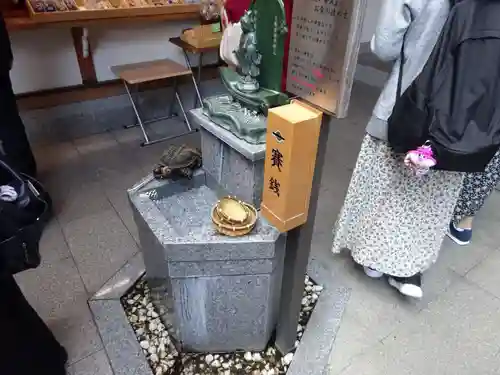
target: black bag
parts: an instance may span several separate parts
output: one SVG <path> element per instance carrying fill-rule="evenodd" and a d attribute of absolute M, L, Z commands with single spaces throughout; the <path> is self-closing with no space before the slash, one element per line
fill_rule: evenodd
<path fill-rule="evenodd" d="M 0 159 L 0 185 L 8 185 L 14 188 L 17 194 L 17 199 L 11 203 L 0 199 L 0 275 L 13 274 L 36 267 L 42 262 L 39 250 L 39 243 L 43 230 L 51 215 L 51 199 L 40 183 L 32 177 L 15 172 L 11 167 Z"/>
<path fill-rule="evenodd" d="M 482 172 L 490 161 L 500 146 L 500 67 L 500 3 L 493 1 L 464 0 L 453 6 L 437 43 L 421 73 L 403 94 L 401 93 L 403 71 L 405 60 L 405 42 L 401 50 L 401 64 L 397 92 L 397 99 L 391 116 L 388 121 L 388 141 L 395 153 L 405 153 L 429 142 L 437 162 L 436 169 L 465 172 Z"/>

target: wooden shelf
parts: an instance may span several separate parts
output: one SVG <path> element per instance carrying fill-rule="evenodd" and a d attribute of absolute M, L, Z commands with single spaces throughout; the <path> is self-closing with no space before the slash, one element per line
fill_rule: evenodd
<path fill-rule="evenodd" d="M 17 9 L 4 12 L 4 17 L 8 30 L 12 31 L 45 27 L 86 27 L 94 25 L 126 25 L 132 22 L 152 22 L 173 21 L 198 20 L 200 16 L 198 10 L 181 13 L 138 16 L 122 17 L 117 17 L 89 19 L 79 19 L 59 21 L 52 21 L 48 22 L 41 20 L 32 19 L 27 9 Z"/>

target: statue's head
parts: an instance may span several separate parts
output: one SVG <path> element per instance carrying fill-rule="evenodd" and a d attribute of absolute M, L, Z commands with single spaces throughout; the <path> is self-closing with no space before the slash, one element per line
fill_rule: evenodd
<path fill-rule="evenodd" d="M 250 32 L 255 31 L 256 20 L 255 19 L 256 15 L 254 10 L 249 10 L 245 12 L 245 14 L 241 17 L 240 22 L 240 24 L 243 32 Z"/>

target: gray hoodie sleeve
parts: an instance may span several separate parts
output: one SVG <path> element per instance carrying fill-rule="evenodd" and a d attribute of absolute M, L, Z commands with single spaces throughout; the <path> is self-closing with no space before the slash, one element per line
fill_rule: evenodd
<path fill-rule="evenodd" d="M 382 0 L 382 6 L 380 12 L 376 30 L 371 42 L 371 51 L 384 61 L 395 61 L 399 56 L 402 45 L 404 35 L 411 22 L 411 4 L 412 0 Z"/>

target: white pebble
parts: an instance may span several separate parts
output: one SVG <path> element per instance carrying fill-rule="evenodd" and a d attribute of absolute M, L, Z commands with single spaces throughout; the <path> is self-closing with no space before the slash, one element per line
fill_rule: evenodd
<path fill-rule="evenodd" d="M 292 362 L 294 354 L 293 353 L 289 353 L 282 358 L 282 363 L 286 366 L 290 365 L 291 361 Z"/>
<path fill-rule="evenodd" d="M 235 363 L 235 368 L 239 370 L 239 369 L 243 369 L 241 368 L 243 367 L 241 363 L 237 363 L 236 365 Z"/>
<path fill-rule="evenodd" d="M 262 356 L 258 353 L 254 353 L 252 357 L 253 361 L 258 362 L 262 361 Z"/>
<path fill-rule="evenodd" d="M 275 369 L 271 369 L 269 370 L 268 371 L 268 375 L 275 375 Z"/>
<path fill-rule="evenodd" d="M 139 316 L 139 321 L 141 322 L 145 322 L 147 319 L 147 317 L 143 315 L 141 316 Z"/>
<path fill-rule="evenodd" d="M 313 301 L 317 300 L 318 298 L 318 296 L 315 292 L 311 297 Z"/>
<path fill-rule="evenodd" d="M 152 318 L 158 318 L 159 314 L 154 311 L 152 311 L 151 314 Z"/>
<path fill-rule="evenodd" d="M 297 332 L 301 332 L 303 330 L 303 326 L 299 324 L 297 327 Z"/>
<path fill-rule="evenodd" d="M 299 342 L 300 341 L 296 340 L 294 345 L 296 349 L 299 345 Z"/>
<path fill-rule="evenodd" d="M 271 347 L 269 347 L 266 353 L 268 356 L 272 356 L 275 355 L 276 351 L 275 348 Z"/>
<path fill-rule="evenodd" d="M 225 370 L 224 373 L 224 375 L 230 375 L 231 374 L 230 370 Z"/>
<path fill-rule="evenodd" d="M 138 318 L 136 315 L 131 315 L 129 319 L 130 322 L 133 323 L 137 323 L 139 319 Z"/>
<path fill-rule="evenodd" d="M 164 371 L 163 368 L 159 367 L 160 368 L 156 369 L 155 375 L 162 375 Z"/>
<path fill-rule="evenodd" d="M 150 359 L 153 363 L 157 363 L 159 360 L 158 355 L 156 354 L 151 354 Z"/>
<path fill-rule="evenodd" d="M 252 359 L 252 354 L 250 352 L 246 352 L 244 355 L 244 359 L 248 361 L 251 361 Z"/>
<path fill-rule="evenodd" d="M 210 354 L 208 354 L 205 358 L 205 362 L 208 364 L 212 363 L 212 362 L 214 359 L 214 357 Z"/>
<path fill-rule="evenodd" d="M 149 327 L 150 331 L 156 331 L 157 329 L 157 324 L 153 322 L 149 324 Z"/>
<path fill-rule="evenodd" d="M 148 350 L 149 353 L 152 354 L 156 354 L 157 350 L 155 346 L 153 345 L 151 345 Z"/>
<path fill-rule="evenodd" d="M 307 306 L 309 303 L 309 299 L 306 297 L 304 297 L 301 302 L 302 306 Z"/>
<path fill-rule="evenodd" d="M 228 369 L 230 367 L 229 363 L 225 362 L 223 364 L 222 362 L 222 366 L 224 369 Z"/>
<path fill-rule="evenodd" d="M 141 341 L 140 343 L 140 346 L 144 349 L 148 349 L 150 345 L 149 342 L 144 340 L 145 341 Z"/>
<path fill-rule="evenodd" d="M 138 328 L 136 331 L 136 334 L 140 336 L 144 334 L 144 328 L 140 327 L 142 328 Z"/>
<path fill-rule="evenodd" d="M 305 290 L 308 292 L 313 291 L 313 287 L 312 287 L 308 285 L 305 287 Z"/>
<path fill-rule="evenodd" d="M 175 360 L 170 360 L 172 361 L 168 361 L 167 364 L 168 368 L 172 368 L 175 364 Z"/>
<path fill-rule="evenodd" d="M 313 291 L 316 292 L 321 292 L 323 290 L 323 286 L 319 285 L 315 285 L 314 287 L 313 285 Z"/>
<path fill-rule="evenodd" d="M 214 360 L 211 365 L 216 368 L 220 367 L 221 365 L 219 360 Z"/>

